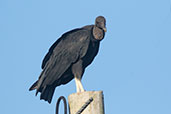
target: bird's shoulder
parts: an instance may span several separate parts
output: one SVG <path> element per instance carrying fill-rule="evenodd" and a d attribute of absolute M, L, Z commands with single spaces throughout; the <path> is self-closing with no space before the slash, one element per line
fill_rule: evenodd
<path fill-rule="evenodd" d="M 56 51 L 54 52 L 59 52 L 59 50 L 67 48 L 70 46 L 71 47 L 72 45 L 72 48 L 76 44 L 78 45 L 84 43 L 88 41 L 88 38 L 90 38 L 91 32 L 92 29 L 94 25 L 88 25 L 81 28 L 78 28 L 71 30 L 67 32 L 62 35 L 61 36 L 58 40 L 57 39 L 49 49 L 48 53 L 45 56 L 42 62 L 42 66 L 41 66 L 42 68 L 42 70 L 51 56 L 54 50 Z"/>
<path fill-rule="evenodd" d="M 81 38 L 91 35 L 91 32 L 94 25 L 88 25 L 86 26 L 85 26 L 81 28 L 74 29 L 63 34 L 61 37 L 62 40 L 72 39 L 77 38 Z"/>
<path fill-rule="evenodd" d="M 94 26 L 95 25 L 88 25 L 81 28 L 78 28 L 71 30 L 67 32 L 62 35 L 61 36 L 50 48 L 49 50 L 51 51 L 52 50 L 61 42 L 63 41 L 61 40 L 67 40 L 68 38 L 69 37 L 74 38 L 70 36 L 76 35 L 74 36 L 79 37 L 80 37 L 81 34 L 82 36 L 85 35 L 91 35 L 89 34 Z"/>

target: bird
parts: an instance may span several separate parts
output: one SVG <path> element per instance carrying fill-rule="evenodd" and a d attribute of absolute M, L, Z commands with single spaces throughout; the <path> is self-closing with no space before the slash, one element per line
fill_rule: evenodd
<path fill-rule="evenodd" d="M 95 24 L 85 26 L 71 30 L 65 33 L 58 39 L 57 39 L 49 49 L 42 62 L 41 66 L 42 70 L 38 79 L 30 88 L 29 91 L 35 90 L 36 88 L 36 97 L 39 92 L 41 93 L 40 98 L 41 101 L 42 99 L 46 101 L 50 104 L 56 87 L 61 85 L 65 85 L 73 79 L 75 79 L 76 87 L 76 92 L 83 92 L 85 91 L 82 85 L 81 80 L 85 70 L 87 66 L 91 64 L 97 54 L 99 50 L 100 43 L 104 38 L 106 30 L 107 32 L 106 25 L 106 20 L 104 16 L 97 16 L 95 20 Z"/>

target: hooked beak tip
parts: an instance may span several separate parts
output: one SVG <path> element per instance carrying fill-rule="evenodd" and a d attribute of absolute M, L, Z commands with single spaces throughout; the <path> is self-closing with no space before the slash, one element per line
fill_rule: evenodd
<path fill-rule="evenodd" d="M 104 32 L 107 32 L 107 29 L 105 28 L 103 28 Z"/>

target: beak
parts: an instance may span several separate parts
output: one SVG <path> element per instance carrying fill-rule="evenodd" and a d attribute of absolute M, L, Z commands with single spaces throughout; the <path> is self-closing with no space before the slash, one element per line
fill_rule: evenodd
<path fill-rule="evenodd" d="M 103 28 L 104 32 L 107 32 L 107 29 L 105 28 Z"/>

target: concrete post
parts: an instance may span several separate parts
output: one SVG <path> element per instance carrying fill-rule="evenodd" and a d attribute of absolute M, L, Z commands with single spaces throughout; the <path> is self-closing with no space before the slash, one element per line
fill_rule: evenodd
<path fill-rule="evenodd" d="M 69 94 L 68 100 L 69 104 L 70 114 L 76 114 L 87 101 L 91 98 L 93 98 L 93 100 L 85 109 L 81 114 L 104 114 L 104 108 L 103 93 L 102 91 L 86 91 L 84 92 L 78 93 L 74 93 L 70 95 Z"/>

